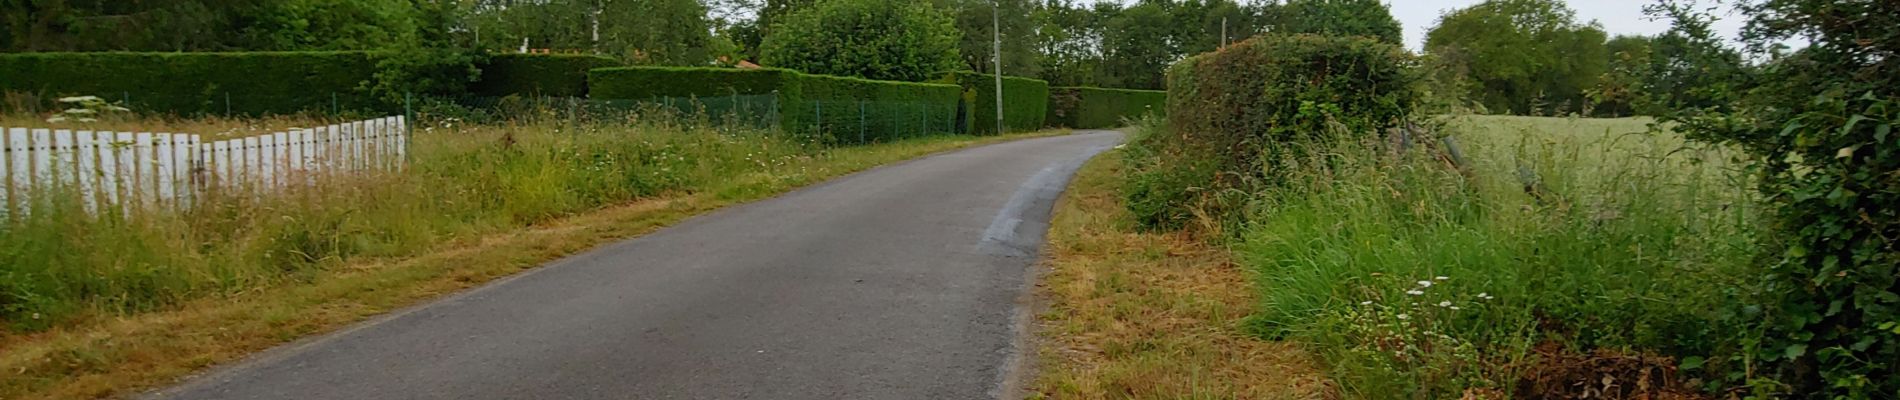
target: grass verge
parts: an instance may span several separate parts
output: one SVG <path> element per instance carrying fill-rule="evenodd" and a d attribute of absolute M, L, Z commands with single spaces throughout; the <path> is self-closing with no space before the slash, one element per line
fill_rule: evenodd
<path fill-rule="evenodd" d="M 1328 387 L 1310 357 L 1294 345 L 1258 339 L 1244 331 L 1243 322 L 1256 308 L 1250 274 L 1230 260 L 1225 249 L 1202 244 L 1181 233 L 1139 233 L 1120 196 L 1125 174 L 1123 155 L 1113 152 L 1096 157 L 1082 169 L 1057 205 L 1044 253 L 1048 270 L 1038 281 L 1038 295 L 1047 303 L 1038 320 L 1038 373 L 1031 398 L 1078 399 L 1320 399 Z"/>
<path fill-rule="evenodd" d="M 347 224 L 365 224 L 367 233 L 343 239 L 395 247 L 371 246 L 350 256 L 307 260 L 317 267 L 301 267 L 282 277 L 210 269 L 217 283 L 181 282 L 185 287 L 150 308 L 127 308 L 114 299 L 88 300 L 59 322 L 0 335 L 0 399 L 111 398 L 164 384 L 210 366 L 310 335 L 328 332 L 364 319 L 538 266 L 542 263 L 616 240 L 637 236 L 722 206 L 763 199 L 803 186 L 896 161 L 936 152 L 1056 132 L 986 137 L 941 136 L 814 152 L 757 149 L 754 153 L 730 154 L 730 160 L 691 160 L 674 148 L 699 144 L 671 141 L 683 136 L 601 135 L 575 140 L 576 135 L 518 135 L 463 132 L 441 147 L 438 161 L 418 147 L 417 170 L 456 177 L 465 166 L 482 176 L 501 177 L 467 187 L 436 187 L 418 192 L 366 190 L 367 196 L 416 193 L 393 206 L 358 212 L 356 203 L 328 204 L 313 208 L 307 215 L 326 215 L 327 209 L 350 215 Z M 592 181 L 610 178 L 625 182 L 652 168 L 690 168 L 683 181 L 663 181 L 659 193 L 591 193 L 588 190 L 625 190 L 619 185 Z M 475 164 L 456 164 L 457 147 L 507 142 L 506 150 L 475 150 L 478 155 L 504 151 L 486 164 L 482 158 L 465 161 Z M 645 157 L 646 165 L 602 164 L 601 156 L 622 154 L 612 147 L 643 143 L 628 153 Z M 272 251 L 208 252 L 212 257 L 246 264 L 271 259 Z M 215 210 L 253 217 L 298 203 L 232 206 L 240 211 Z M 745 146 L 783 143 L 768 141 L 706 145 L 704 150 L 744 150 Z M 472 205 L 444 203 L 436 196 L 477 196 Z M 374 223 L 416 222 L 392 235 Z M 222 230 L 224 235 L 251 238 L 249 224 Z M 200 253 L 181 252 L 180 261 L 209 265 Z M 382 219 L 431 211 L 428 221 Z M 281 235 L 256 235 L 258 243 L 281 243 Z M 512 172 L 481 175 L 483 168 L 509 168 Z M 606 207 L 588 206 L 589 199 L 611 200 Z M 432 180 L 375 183 L 444 184 Z M 505 189 L 504 195 L 466 190 Z M 531 147 L 536 140 L 550 140 L 545 147 Z M 161 226 L 197 227 L 192 222 Z M 465 221 L 468 216 L 491 215 L 479 220 Z M 66 233 L 55 226 L 43 232 Z M 498 196 L 488 203 L 479 196 Z"/>

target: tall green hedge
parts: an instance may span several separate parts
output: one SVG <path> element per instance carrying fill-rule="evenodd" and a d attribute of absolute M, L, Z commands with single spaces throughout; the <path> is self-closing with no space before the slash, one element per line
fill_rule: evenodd
<path fill-rule="evenodd" d="M 145 53 L 123 52 L 89 53 L 40 53 L 0 54 L 0 91 L 31 93 L 46 97 L 89 95 L 124 102 L 135 111 L 192 114 L 272 114 L 335 108 L 355 110 L 390 107 L 369 95 L 367 89 L 375 78 L 383 53 L 349 52 Z"/>
<path fill-rule="evenodd" d="M 1274 34 L 1255 37 L 1213 52 L 1192 56 L 1173 65 L 1167 72 L 1168 135 L 1145 135 L 1131 145 L 1152 156 L 1131 162 L 1133 169 L 1126 196 L 1130 209 L 1147 227 L 1174 228 L 1197 216 L 1213 216 L 1215 220 L 1232 223 L 1245 199 L 1223 197 L 1263 189 L 1257 185 L 1275 185 L 1297 165 L 1286 160 L 1306 158 L 1308 149 L 1337 141 L 1377 137 L 1401 122 L 1419 96 L 1413 56 L 1400 46 L 1372 38 Z"/>
<path fill-rule="evenodd" d="M 590 97 L 603 100 L 738 96 L 772 94 L 777 98 L 773 111 L 781 129 L 789 132 L 814 135 L 834 143 L 876 142 L 915 135 L 955 131 L 962 89 L 955 85 L 885 81 L 807 74 L 781 69 L 733 69 L 678 67 L 622 67 L 591 70 L 589 75 Z"/>
<path fill-rule="evenodd" d="M 1045 125 L 1049 103 L 1050 87 L 1046 81 L 1028 78 L 1003 76 L 1003 112 L 1005 129 L 1014 132 L 1040 129 Z M 965 114 L 968 118 L 967 124 L 971 132 L 982 134 L 996 134 L 996 90 L 995 75 L 962 71 L 947 73 L 938 82 L 958 85 L 963 88 L 963 102 L 971 107 Z"/>
<path fill-rule="evenodd" d="M 1081 129 L 1114 128 L 1124 126 L 1124 119 L 1133 119 L 1150 112 L 1165 113 L 1167 92 L 1163 91 L 1077 87 L 1059 87 L 1050 89 L 1046 119 L 1049 125 Z"/>
<path fill-rule="evenodd" d="M 610 58 L 590 55 L 542 54 L 500 54 L 492 57 L 480 67 L 482 72 L 479 80 L 470 86 L 471 94 L 497 97 L 515 95 L 565 97 L 579 97 L 588 94 L 587 78 L 590 70 L 621 65 L 620 61 Z"/>

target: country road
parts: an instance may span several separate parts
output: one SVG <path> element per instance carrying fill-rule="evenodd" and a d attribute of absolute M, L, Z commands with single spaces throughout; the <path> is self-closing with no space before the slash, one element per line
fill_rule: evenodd
<path fill-rule="evenodd" d="M 1004 396 L 1014 384 L 1016 357 L 1034 353 L 1018 343 L 1028 314 L 1021 306 L 1054 201 L 1081 162 L 1123 140 L 1119 132 L 1098 132 L 1009 142 L 942 154 L 870 170 L 766 200 L 714 212 L 647 235 L 591 250 L 524 274 L 397 313 L 334 334 L 285 346 L 145 396 L 157 399 L 972 399 Z"/>

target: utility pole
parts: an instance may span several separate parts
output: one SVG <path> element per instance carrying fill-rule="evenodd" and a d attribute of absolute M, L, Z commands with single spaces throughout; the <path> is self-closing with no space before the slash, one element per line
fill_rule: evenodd
<path fill-rule="evenodd" d="M 1221 29 L 1221 43 L 1220 47 L 1224 48 L 1228 43 L 1227 17 L 1223 16 L 1222 20 Z"/>
<path fill-rule="evenodd" d="M 996 118 L 997 134 L 1005 133 L 1004 119 L 1003 92 L 1000 47 L 1000 0 L 993 0 L 993 59 L 994 63 L 993 72 L 995 84 L 996 102 Z"/>

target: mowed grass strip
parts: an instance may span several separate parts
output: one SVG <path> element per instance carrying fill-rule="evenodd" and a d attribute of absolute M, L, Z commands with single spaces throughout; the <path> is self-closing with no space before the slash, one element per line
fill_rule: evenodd
<path fill-rule="evenodd" d="M 335 330 L 372 317 L 530 269 L 543 263 L 614 241 L 634 237 L 725 206 L 771 197 L 797 188 L 881 165 L 952 149 L 1065 132 L 1047 131 L 1003 136 L 939 136 L 828 150 L 818 156 L 793 158 L 788 165 L 769 165 L 701 187 L 692 187 L 509 230 L 445 241 L 413 256 L 359 257 L 294 280 L 285 280 L 228 295 L 201 298 L 156 311 L 124 315 L 94 314 L 32 333 L 8 333 L 0 337 L 0 399 L 72 399 L 122 397 L 175 381 L 189 374 L 297 339 Z"/>
<path fill-rule="evenodd" d="M 1120 188 L 1125 181 L 1122 154 L 1110 151 L 1086 164 L 1058 204 L 1045 250 L 1047 272 L 1039 278 L 1038 295 L 1047 303 L 1038 320 L 1039 368 L 1031 398 L 1070 399 L 1307 399 L 1324 397 L 1329 385 L 1310 356 L 1294 345 L 1264 340 L 1248 334 L 1242 324 L 1258 305 L 1249 273 L 1232 262 L 1225 249 L 1209 246 L 1179 233 L 1139 233 L 1122 200 Z"/>

